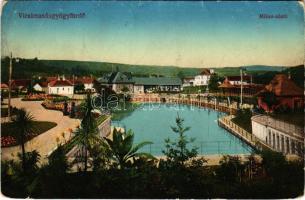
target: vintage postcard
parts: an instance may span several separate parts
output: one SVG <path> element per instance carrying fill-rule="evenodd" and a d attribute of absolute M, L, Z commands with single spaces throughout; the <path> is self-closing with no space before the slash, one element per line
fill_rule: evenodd
<path fill-rule="evenodd" d="M 2 1 L 1 18 L 1 193 L 3 198 L 36 198 L 61 199 L 65 198 L 106 199 L 111 198 L 174 199 L 181 198 L 204 199 L 234 199 L 238 198 L 263 199 L 303 198 L 304 187 L 304 1 L 92 1 Z"/>

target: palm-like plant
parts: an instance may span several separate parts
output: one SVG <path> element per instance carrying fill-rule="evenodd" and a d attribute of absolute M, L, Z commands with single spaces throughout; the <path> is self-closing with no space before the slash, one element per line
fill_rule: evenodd
<path fill-rule="evenodd" d="M 75 137 L 73 138 L 74 144 L 80 146 L 81 159 L 84 165 L 84 169 L 85 173 L 87 171 L 88 157 L 88 153 L 90 149 L 94 143 L 97 143 L 101 140 L 98 136 L 98 130 L 95 118 L 94 117 L 92 112 L 93 108 L 91 97 L 91 95 L 88 91 L 87 97 L 84 103 L 82 108 L 83 114 L 83 119 L 82 119 L 80 128 L 77 129 L 75 133 Z"/>
<path fill-rule="evenodd" d="M 17 126 L 16 133 L 16 138 L 18 142 L 21 146 L 22 152 L 22 167 L 25 172 L 26 168 L 26 156 L 25 147 L 26 137 L 30 134 L 32 134 L 35 130 L 34 117 L 27 111 L 23 108 L 17 110 L 16 115 L 12 117 L 12 124 L 13 122 L 16 128 Z"/>
<path fill-rule="evenodd" d="M 125 168 L 131 162 L 131 158 L 133 161 L 135 157 L 143 157 L 151 159 L 156 159 L 151 155 L 152 154 L 140 152 L 142 153 L 136 152 L 145 145 L 152 144 L 152 142 L 148 142 L 146 141 L 138 144 L 134 146 L 133 144 L 134 140 L 134 134 L 130 129 L 127 133 L 119 131 L 116 129 L 114 129 L 113 134 L 113 139 L 111 140 L 107 138 L 106 139 L 107 142 L 114 156 L 114 158 L 118 163 L 120 166 L 120 168 Z"/>

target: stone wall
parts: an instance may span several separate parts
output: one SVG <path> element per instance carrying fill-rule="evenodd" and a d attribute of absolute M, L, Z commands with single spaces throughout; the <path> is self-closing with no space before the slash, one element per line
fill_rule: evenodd
<path fill-rule="evenodd" d="M 99 135 L 102 137 L 107 137 L 111 132 L 111 118 L 110 115 L 107 119 L 98 126 L 99 131 Z"/>

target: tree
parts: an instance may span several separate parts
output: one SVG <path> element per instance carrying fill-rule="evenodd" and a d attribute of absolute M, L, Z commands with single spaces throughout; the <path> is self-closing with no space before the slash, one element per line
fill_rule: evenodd
<path fill-rule="evenodd" d="M 208 86 L 208 87 L 211 92 L 215 92 L 219 90 L 218 85 L 219 87 L 219 83 L 218 82 L 222 80 L 215 74 L 212 74 L 209 81 Z"/>
<path fill-rule="evenodd" d="M 95 118 L 92 112 L 93 108 L 90 91 L 89 93 L 88 91 L 87 96 L 87 97 L 84 104 L 83 105 L 82 109 L 83 113 L 83 118 L 81 122 L 81 126 L 76 130 L 75 135 L 75 139 L 74 137 L 75 144 L 80 146 L 80 153 L 81 153 L 80 157 L 83 162 L 84 168 L 84 172 L 88 171 L 87 170 L 88 160 L 88 154 L 90 150 L 90 149 L 95 143 L 99 143 L 101 139 L 98 136 L 98 130 Z"/>
<path fill-rule="evenodd" d="M 217 176 L 218 176 L 225 181 L 230 182 L 234 182 L 238 180 L 240 183 L 245 168 L 246 167 L 242 164 L 239 156 L 234 156 L 226 155 L 219 161 L 220 165 L 217 169 L 216 172 Z"/>
<path fill-rule="evenodd" d="M 67 171 L 69 171 L 70 167 L 67 161 L 66 154 L 65 156 L 66 152 L 63 145 L 59 145 L 56 150 L 52 152 L 52 153 L 48 158 L 48 163 L 41 166 L 34 180 L 30 183 L 28 187 L 29 193 L 32 198 L 40 197 L 41 198 L 55 197 L 59 198 L 64 196 L 61 195 L 65 194 L 66 190 L 65 186 L 67 181 Z"/>
<path fill-rule="evenodd" d="M 18 142 L 21 146 L 22 152 L 22 167 L 25 172 L 26 170 L 26 156 L 25 147 L 26 137 L 34 132 L 35 128 L 36 128 L 34 124 L 34 117 L 28 112 L 23 108 L 16 110 L 16 115 L 12 117 L 12 121 L 16 127 L 18 127 L 17 131 L 16 132 L 16 138 Z"/>
<path fill-rule="evenodd" d="M 81 84 L 76 84 L 74 89 L 76 93 L 77 92 L 81 92 L 85 90 L 85 88 L 84 84 L 80 83 Z"/>
<path fill-rule="evenodd" d="M 144 146 L 150 144 L 152 144 L 152 142 L 142 142 L 134 146 L 133 144 L 134 138 L 134 134 L 130 129 L 127 133 L 119 131 L 116 129 L 114 129 L 113 134 L 113 139 L 111 140 L 107 138 L 106 139 L 107 142 L 114 156 L 115 161 L 118 163 L 121 169 L 125 168 L 129 165 L 131 164 L 131 159 L 134 163 L 134 159 L 137 157 L 144 157 L 152 159 L 154 159 L 154 158 L 151 154 L 145 153 L 138 153 L 137 151 Z"/>
<path fill-rule="evenodd" d="M 177 126 L 175 127 L 171 127 L 174 133 L 178 134 L 178 138 L 176 141 L 172 142 L 169 138 L 165 140 L 166 146 L 166 150 L 161 151 L 166 155 L 168 161 L 175 163 L 173 164 L 183 165 L 185 161 L 187 161 L 192 158 L 196 157 L 198 153 L 196 148 L 195 148 L 188 149 L 187 145 L 195 140 L 193 139 L 188 139 L 186 135 L 185 134 L 189 129 L 190 131 L 190 127 L 184 127 L 183 125 L 184 119 L 180 118 L 179 114 L 176 119 L 176 122 Z"/>

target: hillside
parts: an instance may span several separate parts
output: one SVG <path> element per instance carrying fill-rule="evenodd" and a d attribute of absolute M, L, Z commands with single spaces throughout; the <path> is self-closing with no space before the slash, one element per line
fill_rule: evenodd
<path fill-rule="evenodd" d="M 36 59 L 19 59 L 19 62 L 13 62 L 13 78 L 30 78 L 34 76 L 49 76 L 61 74 L 71 75 L 73 74 L 77 76 L 87 75 L 91 74 L 95 76 L 99 76 L 105 73 L 117 70 L 117 69 L 123 72 L 131 72 L 135 76 L 147 76 L 154 75 L 170 77 L 177 77 L 193 76 L 201 72 L 201 68 L 187 68 L 171 66 L 159 66 L 137 65 L 132 65 L 116 63 L 103 62 L 81 61 L 59 60 L 40 60 Z M 278 67 L 270 66 L 246 66 L 247 73 L 252 74 L 262 74 L 266 72 L 277 72 L 283 69 Z M 215 72 L 221 76 L 235 75 L 239 75 L 239 68 L 235 67 L 227 67 L 223 68 L 215 68 Z M 2 82 L 7 82 L 8 73 L 9 59 L 6 57 L 1 60 L 1 74 Z"/>

